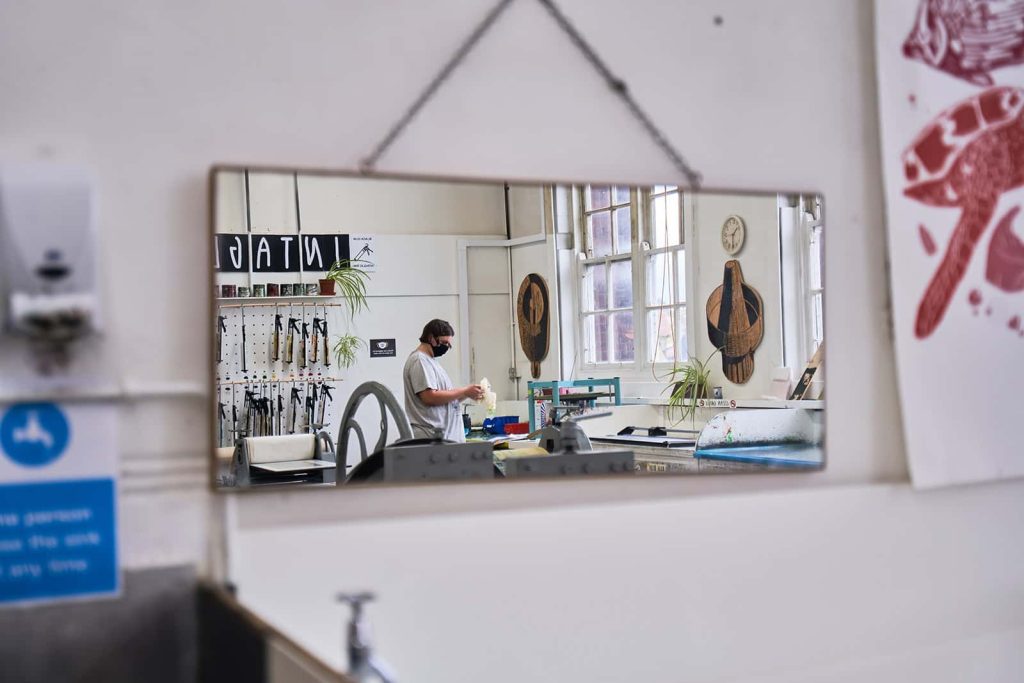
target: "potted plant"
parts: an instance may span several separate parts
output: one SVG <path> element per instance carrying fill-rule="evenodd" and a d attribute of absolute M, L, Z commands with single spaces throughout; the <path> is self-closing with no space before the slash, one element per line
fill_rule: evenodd
<path fill-rule="evenodd" d="M 666 390 L 671 389 L 668 405 L 668 415 L 671 420 L 673 413 L 678 413 L 679 417 L 677 423 L 689 418 L 692 422 L 696 413 L 698 400 L 708 397 L 710 387 L 711 359 L 721 349 L 716 349 L 703 361 L 697 358 L 691 357 L 682 365 L 677 365 L 669 372 L 669 384 Z"/>
<path fill-rule="evenodd" d="M 333 263 L 323 279 L 319 280 L 321 295 L 333 296 L 339 294 L 344 297 L 352 315 L 366 307 L 366 284 L 369 279 L 369 274 L 364 270 L 354 266 L 364 262 L 357 260 L 342 259 Z"/>
<path fill-rule="evenodd" d="M 341 259 L 332 264 L 324 279 L 320 281 L 322 294 L 342 296 L 346 305 L 350 319 L 354 318 L 356 313 L 368 307 L 366 296 L 366 287 L 370 276 L 366 271 L 354 265 L 366 262 L 358 260 Z M 349 368 L 356 362 L 358 350 L 362 347 L 363 341 L 353 334 L 347 333 L 335 338 L 333 352 L 339 365 L 344 368 Z M 329 288 L 325 288 L 325 283 L 329 283 Z"/>

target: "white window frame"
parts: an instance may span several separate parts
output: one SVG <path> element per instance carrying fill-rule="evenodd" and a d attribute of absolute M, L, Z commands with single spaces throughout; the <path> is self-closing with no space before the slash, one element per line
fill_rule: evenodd
<path fill-rule="evenodd" d="M 812 214 L 801 210 L 802 248 L 802 260 L 804 267 L 808 269 L 808 276 L 802 280 L 805 284 L 804 301 L 804 338 L 806 362 L 811 358 L 819 343 L 824 341 L 824 288 L 825 284 L 824 261 L 824 237 L 823 222 L 820 217 L 821 209 L 819 204 L 819 218 L 814 218 Z M 812 287 L 810 280 L 811 251 L 812 236 L 816 229 L 818 234 L 820 260 L 818 265 L 819 287 Z M 822 311 L 821 322 L 821 339 L 815 339 L 815 298 L 820 298 Z"/>
<path fill-rule="evenodd" d="M 589 238 L 586 229 L 586 212 L 584 208 L 584 193 L 587 186 L 572 186 L 573 226 L 577 245 L 581 245 L 574 263 L 573 280 L 575 284 L 573 295 L 576 311 L 576 337 L 580 347 L 578 372 L 596 375 L 604 373 L 641 377 L 650 372 L 651 367 L 664 369 L 674 366 L 673 360 L 653 363 L 647 330 L 648 311 L 684 309 L 688 346 L 696 337 L 696 323 L 691 307 L 696 284 L 696 271 L 694 267 L 693 232 L 694 208 L 691 193 L 677 189 L 680 199 L 680 218 L 683 224 L 680 244 L 652 249 L 653 236 L 649 234 L 651 188 L 631 188 L 631 251 L 627 254 L 617 254 L 600 257 L 591 257 Z M 621 311 L 632 312 L 634 325 L 634 360 L 598 362 L 590 360 L 592 353 L 587 347 L 586 319 L 601 313 L 612 313 Z M 674 253 L 682 250 L 686 272 L 684 294 L 686 300 L 664 306 L 648 305 L 647 286 L 647 269 L 650 257 L 660 253 Z M 584 311 L 586 266 L 605 264 L 609 308 L 598 311 Z M 611 264 L 624 261 L 632 263 L 633 304 L 631 308 L 622 309 L 612 308 Z M 677 289 L 678 271 L 674 269 L 672 296 L 674 300 Z M 609 342 L 613 332 L 611 318 L 609 318 Z M 674 362 L 683 362 L 687 358 L 677 357 Z"/>

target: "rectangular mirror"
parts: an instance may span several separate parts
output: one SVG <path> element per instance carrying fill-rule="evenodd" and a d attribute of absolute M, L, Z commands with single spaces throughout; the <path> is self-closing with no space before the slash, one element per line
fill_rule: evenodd
<path fill-rule="evenodd" d="M 823 200 L 813 193 L 687 192 L 674 185 L 641 186 L 366 177 L 306 170 L 215 167 L 210 175 L 213 254 L 214 484 L 218 489 L 478 480 L 816 470 L 824 467 L 823 264 Z"/>

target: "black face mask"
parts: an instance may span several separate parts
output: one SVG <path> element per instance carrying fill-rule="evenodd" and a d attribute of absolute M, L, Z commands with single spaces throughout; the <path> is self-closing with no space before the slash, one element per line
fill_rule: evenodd
<path fill-rule="evenodd" d="M 439 357 L 444 355 L 450 348 L 450 344 L 444 344 L 440 345 L 432 345 L 431 347 L 434 357 Z"/>

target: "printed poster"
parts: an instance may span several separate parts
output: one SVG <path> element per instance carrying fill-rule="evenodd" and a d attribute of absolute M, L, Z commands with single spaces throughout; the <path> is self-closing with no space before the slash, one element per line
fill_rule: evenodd
<path fill-rule="evenodd" d="M 1024 476 L 1024 214 L 1024 0 L 875 0 L 875 18 L 879 98 L 896 358 L 909 463 L 914 486 L 923 488 Z"/>

